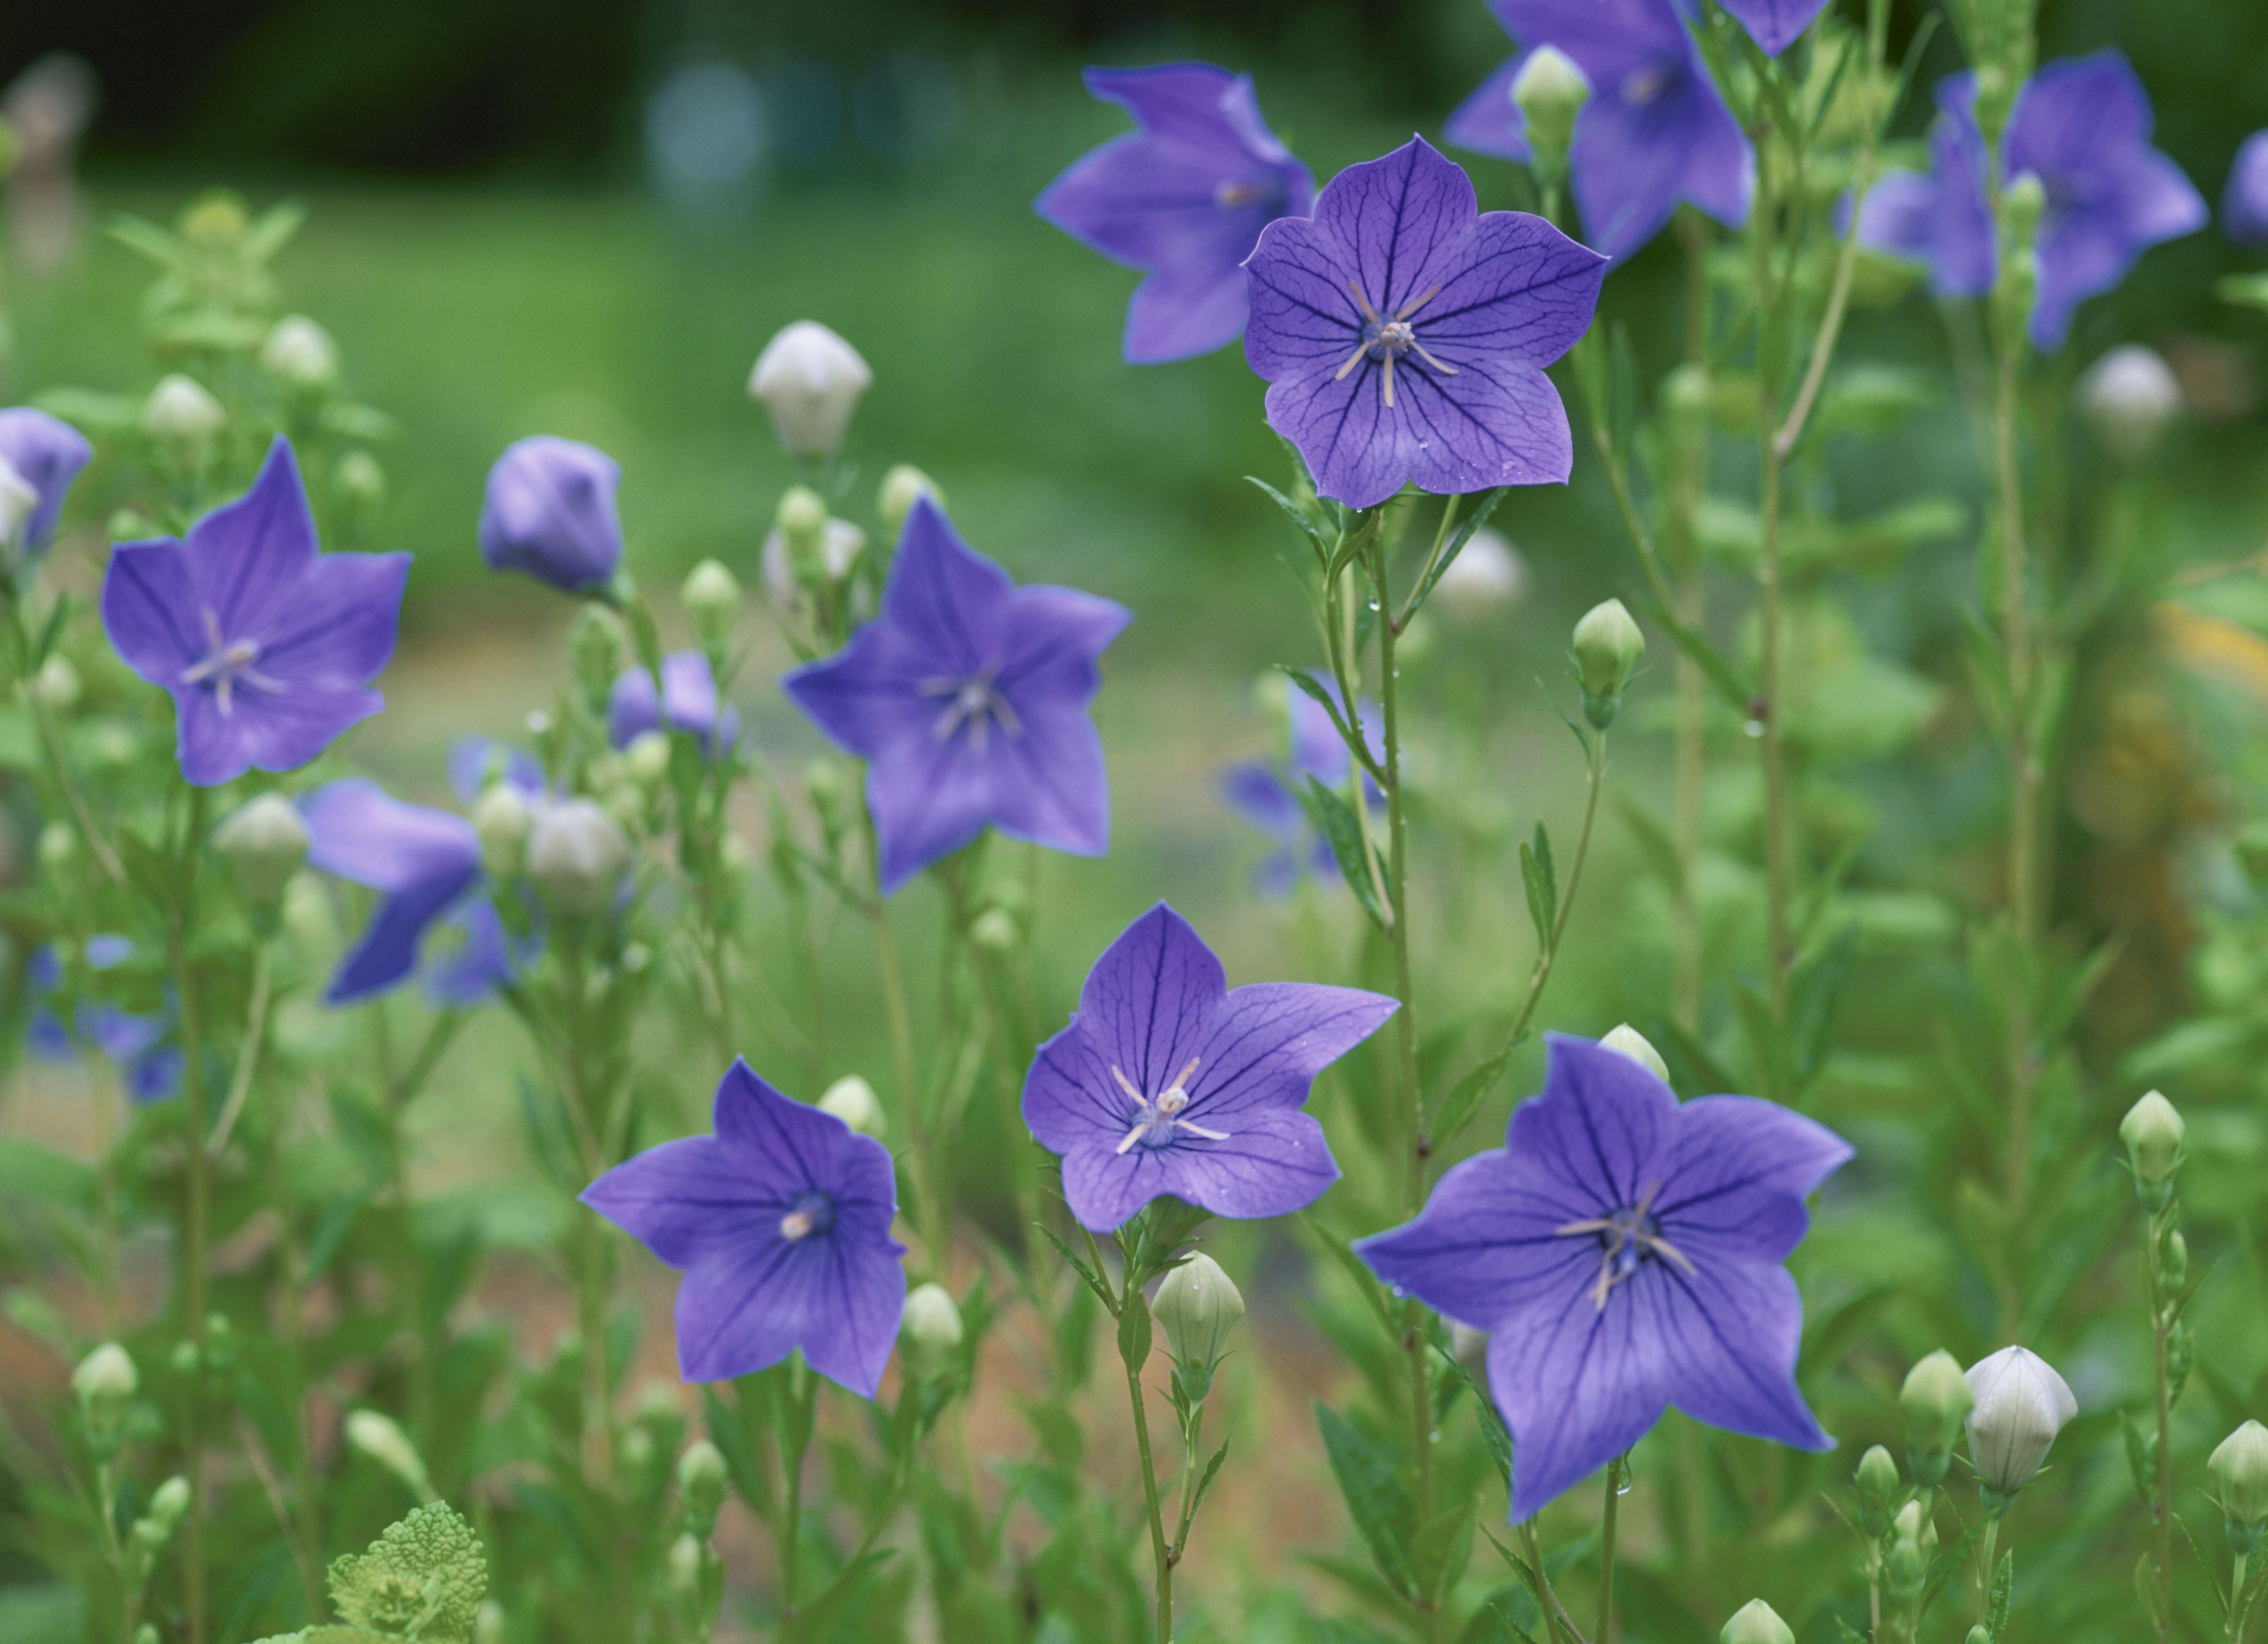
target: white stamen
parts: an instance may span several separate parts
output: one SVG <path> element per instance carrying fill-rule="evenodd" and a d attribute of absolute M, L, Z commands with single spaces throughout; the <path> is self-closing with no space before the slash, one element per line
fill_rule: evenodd
<path fill-rule="evenodd" d="M 1159 1136 L 1161 1132 L 1180 1129 L 1203 1139 L 1220 1141 L 1231 1139 L 1229 1133 L 1215 1131 L 1179 1117 L 1191 1101 L 1185 1086 L 1201 1065 L 1202 1058 L 1192 1058 L 1175 1077 L 1171 1085 L 1153 1100 L 1144 1095 L 1120 1068 L 1113 1064 L 1108 1069 L 1115 1081 L 1134 1104 L 1136 1111 L 1132 1127 L 1114 1151 L 1121 1156 L 1144 1139 Z"/>
<path fill-rule="evenodd" d="M 800 1209 L 794 1209 L 783 1215 L 779 1225 L 782 1237 L 791 1242 L 798 1242 L 807 1236 L 813 1231 L 814 1220 L 809 1212 Z"/>

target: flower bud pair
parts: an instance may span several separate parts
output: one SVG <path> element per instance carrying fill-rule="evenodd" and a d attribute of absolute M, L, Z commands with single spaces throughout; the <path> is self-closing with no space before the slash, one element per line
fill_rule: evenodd
<path fill-rule="evenodd" d="M 1189 1399 L 1200 1400 L 1208 1393 L 1233 1327 L 1245 1313 L 1245 1303 L 1236 1286 L 1211 1257 L 1197 1252 L 1170 1272 L 1159 1287 L 1151 1312 L 1164 1330 L 1175 1360 L 1179 1382 Z"/>

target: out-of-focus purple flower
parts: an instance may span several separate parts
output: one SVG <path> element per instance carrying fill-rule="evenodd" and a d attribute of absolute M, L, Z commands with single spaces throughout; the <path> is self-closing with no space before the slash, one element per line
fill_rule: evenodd
<path fill-rule="evenodd" d="M 1091 93 L 1127 108 L 1139 129 L 1112 140 L 1074 163 L 1039 197 L 1035 208 L 1042 217 L 1109 258 L 1146 271 L 1129 306 L 1122 351 L 1129 363 L 1157 363 L 1207 352 L 1234 340 L 1245 325 L 1248 304 L 1243 264 L 1263 225 L 1281 216 L 1305 217 L 1313 207 L 1312 175 L 1274 136 L 1261 117 L 1250 78 L 1204 63 L 1185 63 L 1129 70 L 1088 68 L 1083 77 Z"/>
<path fill-rule="evenodd" d="M 24 406 L 0 410 L 0 461 L 30 490 L 35 499 L 22 527 L 19 551 L 26 557 L 42 553 L 51 540 L 69 488 L 93 454 L 89 442 L 74 428 L 47 413 Z"/>
<path fill-rule="evenodd" d="M 1073 854 L 1099 855 L 1108 847 L 1108 784 L 1100 740 L 1086 710 L 1099 684 L 1098 658 L 1130 618 L 1117 603 L 1064 587 L 1016 586 L 996 564 L 968 549 L 932 500 L 923 497 L 910 512 L 876 619 L 861 628 L 841 653 L 791 672 L 782 684 L 799 707 L 836 743 L 870 763 L 866 789 L 880 838 L 879 881 L 886 896 L 929 864 L 968 844 L 989 825 L 1012 837 Z"/>
<path fill-rule="evenodd" d="M 1287 687 L 1284 692 L 1290 724 L 1288 765 L 1265 761 L 1239 762 L 1223 771 L 1219 788 L 1224 800 L 1252 826 L 1278 842 L 1278 849 L 1263 860 L 1256 875 L 1260 893 L 1270 897 L 1287 896 L 1310 872 L 1328 880 L 1336 878 L 1336 859 L 1329 844 L 1312 827 L 1299 797 L 1309 776 L 1336 791 L 1344 788 L 1351 763 L 1350 752 L 1326 711 L 1301 690 Z M 1363 702 L 1364 729 L 1374 756 L 1381 754 L 1381 723 L 1375 704 Z M 1366 777 L 1365 797 L 1373 809 L 1383 805 L 1383 796 Z"/>
<path fill-rule="evenodd" d="M 612 578 L 624 546 L 615 501 L 620 469 L 613 460 L 590 445 L 550 436 L 532 436 L 512 445 L 490 469 L 478 530 L 482 556 L 490 569 L 519 571 L 565 592 L 576 593 L 603 586 Z"/>
<path fill-rule="evenodd" d="M 1478 211 L 1470 179 L 1420 137 L 1388 156 L 1344 169 L 1323 188 L 1314 218 L 1282 218 L 1267 225 L 1248 262 L 1252 309 L 1244 343 L 1250 366 L 1270 383 L 1265 403 L 1269 423 L 1300 450 L 1321 494 L 1360 510 L 1384 502 L 1410 481 L 1437 493 L 1468 492 L 1506 484 L 1565 482 L 1572 466 L 1572 441 L 1565 409 L 1543 368 L 1563 355 L 1587 328 L 1607 262 L 1532 214 Z"/>
<path fill-rule="evenodd" d="M 1767 54 L 1776 56 L 1798 38 L 1825 7 L 1826 0 L 1720 0 L 1725 6 Z"/>
<path fill-rule="evenodd" d="M 429 929 L 453 912 L 462 917 L 468 938 L 453 959 L 437 967 L 431 990 L 446 1003 L 470 1002 L 513 973 L 512 955 L 493 909 L 479 902 L 486 916 L 470 910 L 481 874 L 481 844 L 470 822 L 453 814 L 397 801 L 367 779 L 351 778 L 328 784 L 306 797 L 302 808 L 309 832 L 309 866 L 379 892 L 381 899 L 367 927 L 341 963 L 324 996 L 332 1006 L 350 1003 L 395 985 L 414 973 Z"/>
<path fill-rule="evenodd" d="M 472 734 L 453 741 L 446 758 L 450 789 L 460 802 L 470 806 L 493 783 L 502 783 L 533 799 L 546 793 L 542 766 L 532 753 L 496 738 Z"/>
<path fill-rule="evenodd" d="M 1035 1140 L 1061 1156 L 1064 1194 L 1075 1218 L 1094 1232 L 1115 1229 L 1157 1196 L 1170 1195 L 1226 1218 L 1256 1218 L 1287 1213 L 1314 1201 L 1339 1175 L 1319 1124 L 1302 1110 L 1315 1075 L 1377 1029 L 1397 1007 L 1395 999 L 1354 989 L 1285 983 L 1227 988 L 1221 963 L 1186 920 L 1162 902 L 1134 922 L 1095 962 L 1071 1023 L 1042 1046 L 1026 1079 L 1021 1113 Z"/>
<path fill-rule="evenodd" d="M 200 786 L 219 785 L 254 768 L 283 772 L 307 763 L 347 728 L 382 709 L 383 697 L 369 685 L 391 658 L 409 554 L 322 554 L 290 443 L 278 437 L 249 492 L 195 521 L 185 538 L 118 544 L 103 580 L 100 608 L 110 643 L 135 674 L 172 693 L 178 710 L 178 758 L 184 778 Z"/>
<path fill-rule="evenodd" d="M 719 696 L 708 658 L 697 650 L 666 655 L 661 667 L 663 695 L 670 729 L 696 734 L 710 757 L 733 748 L 739 741 L 740 721 L 738 711 L 727 703 L 719 712 Z M 652 674 L 641 666 L 624 670 L 612 688 L 608 707 L 609 741 L 619 750 L 643 733 L 660 728 Z"/>
<path fill-rule="evenodd" d="M 1576 118 L 1569 159 L 1572 188 L 1589 244 L 1610 258 L 1622 259 L 1653 238 L 1683 201 L 1730 226 L 1746 222 L 1755 187 L 1754 150 L 1709 75 L 1675 0 L 1491 0 L 1493 14 L 1524 49 L 1494 72 L 1450 118 L 1445 135 L 1460 147 L 1524 163 L 1533 156 L 1511 87 L 1531 52 L 1548 44 L 1567 55 L 1592 82 L 1593 92 Z M 1772 9 L 1773 0 L 1751 0 L 1740 13 Z M 1818 9 L 1819 0 L 1800 0 L 1785 10 Z"/>
<path fill-rule="evenodd" d="M 178 1092 L 184 1063 L 169 1017 L 133 1013 L 99 999 L 79 1003 L 67 1028 L 53 999 L 65 981 L 61 958 L 51 944 L 33 950 L 26 963 L 26 977 L 31 1006 L 27 1029 L 28 1048 L 43 1060 L 75 1060 L 81 1045 L 90 1046 L 114 1065 L 131 1101 L 147 1102 L 170 1098 Z M 113 969 L 132 956 L 132 942 L 122 936 L 103 933 L 88 939 L 83 957 L 89 970 L 99 971 Z"/>
<path fill-rule="evenodd" d="M 2232 241 L 2252 247 L 2268 245 L 2268 129 L 2250 135 L 2239 149 L 2227 181 L 2220 210 L 2223 232 Z"/>
<path fill-rule="evenodd" d="M 1801 1299 L 1781 1263 L 1808 1229 L 1805 1198 L 1852 1154 L 1844 1139 L 1792 1110 L 1754 1098 L 1714 1095 L 1680 1103 L 1660 1079 L 1633 1058 L 1591 1042 L 1553 1035 L 1544 1092 L 1514 1110 L 1505 1148 L 1470 1158 L 1447 1173 L 1418 1219 L 1354 1247 L 1381 1279 L 1468 1327 L 1490 1332 L 1488 1380 L 1515 1442 L 1511 1518 L 1519 1522 L 1638 1441 L 1671 1404 L 1706 1424 L 1810 1450 L 1831 1447 L 1794 1385 Z"/>
<path fill-rule="evenodd" d="M 873 1398 L 899 1329 L 906 1293 L 902 1246 L 889 1235 L 896 1205 L 893 1162 L 886 1146 L 823 1110 L 786 1098 L 737 1059 L 716 1090 L 713 1134 L 663 1143 L 608 1171 L 585 1191 L 580 1201 L 641 1242 L 660 1260 L 684 1272 L 674 1311 L 681 1374 L 689 1382 L 730 1379 L 770 1367 L 799 1348 L 811 1368 L 861 1397 Z"/>
<path fill-rule="evenodd" d="M 2150 144 L 2154 114 L 2146 93 L 2122 52 L 2110 48 L 2042 67 L 2018 95 L 2001 143 L 2004 175 L 2036 174 L 2046 195 L 2036 247 L 2040 283 L 2029 328 L 2034 345 L 2048 350 L 2061 346 L 2080 303 L 2117 286 L 2147 248 L 2203 227 L 2209 214 L 2201 195 L 2170 159 Z M 1925 262 L 1940 295 L 1974 296 L 1992 289 L 1997 257 L 1985 194 L 1985 150 L 1974 117 L 1974 77 L 1963 73 L 1940 84 L 1929 174 L 1895 173 L 1870 192 L 1859 223 L 1862 244 Z"/>

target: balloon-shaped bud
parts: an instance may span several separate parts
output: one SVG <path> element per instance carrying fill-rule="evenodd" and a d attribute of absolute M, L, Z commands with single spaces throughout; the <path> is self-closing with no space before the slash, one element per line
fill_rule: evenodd
<path fill-rule="evenodd" d="M 517 571 L 566 592 L 582 592 L 603 586 L 612 579 L 624 548 L 616 501 L 620 468 L 611 458 L 590 445 L 550 436 L 532 436 L 511 446 L 490 469 L 478 530 L 483 560 L 491 569 Z"/>
<path fill-rule="evenodd" d="M 1612 1051 L 1645 1067 L 1665 1084 L 1668 1083 L 1668 1072 L 1666 1063 L 1650 1042 L 1626 1022 L 1613 1028 L 1599 1041 L 1601 1048 Z"/>
<path fill-rule="evenodd" d="M 1582 689 L 1586 716 L 1597 729 L 1610 726 L 1619 710 L 1621 697 L 1646 648 L 1643 634 L 1619 599 L 1611 599 L 1594 608 L 1575 626 L 1572 645 L 1577 675 Z"/>
<path fill-rule="evenodd" d="M 1950 1354 L 1940 1349 L 1918 1362 L 1909 1372 L 1901 1390 L 1899 1401 L 1906 1429 L 1909 1468 L 1917 1484 L 1932 1488 L 1945 1477 L 1953 1444 L 1975 1404 L 1976 1394 L 1958 1363 Z"/>
<path fill-rule="evenodd" d="M 1245 1303 L 1236 1286 L 1211 1257 L 1199 1251 L 1166 1275 L 1152 1304 L 1152 1313 L 1165 1331 L 1184 1388 L 1191 1398 L 1202 1398 L 1208 1390 L 1233 1327 L 1245 1313 Z"/>
<path fill-rule="evenodd" d="M 2165 431 L 2183 409 L 2183 397 L 2177 380 L 2162 357 L 2146 346 L 2129 344 L 2110 350 L 2091 365 L 2080 379 L 2077 393 L 2080 408 L 2098 439 L 2113 455 L 2124 461 L 2139 461 L 2155 448 Z"/>
<path fill-rule="evenodd" d="M 2224 1512 L 2225 1530 L 2233 1550 L 2241 1556 L 2250 1554 L 2260 1538 L 2264 1522 L 2268 1522 L 2268 1429 L 2257 1420 L 2248 1419 L 2217 1447 L 2207 1462 Z"/>
<path fill-rule="evenodd" d="M 1556 47 L 1546 44 L 1533 50 L 1513 80 L 1510 95 L 1521 112 L 1528 142 L 1539 162 L 1555 172 L 1564 165 L 1578 115 L 1592 94 L 1591 82 L 1574 61 Z"/>
<path fill-rule="evenodd" d="M 253 800 L 226 817 L 212 834 L 213 847 L 232 866 L 247 898 L 257 907 L 272 909 L 278 905 L 287 885 L 306 861 L 309 837 L 299 810 L 280 794 L 270 792 Z"/>
<path fill-rule="evenodd" d="M 610 906 L 630 860 L 630 847 L 621 826 L 604 807 L 589 799 L 577 798 L 546 807 L 535 822 L 527 841 L 526 870 L 529 876 L 563 913 L 586 918 Z"/>
<path fill-rule="evenodd" d="M 320 324 L 301 314 L 282 318 L 269 331 L 261 347 L 261 363 L 286 389 L 313 396 L 328 390 L 336 383 L 340 359 L 335 342 Z"/>
<path fill-rule="evenodd" d="M 909 1375 L 929 1381 L 952 1371 L 960 1359 L 965 1330 L 961 1312 L 952 1294 L 934 1282 L 917 1286 L 906 1297 L 899 1338 L 900 1355 Z"/>
<path fill-rule="evenodd" d="M 944 495 L 932 479 L 921 469 L 907 463 L 895 464 L 885 474 L 877 496 L 877 513 L 891 538 L 898 536 L 915 503 L 924 495 L 941 509 L 945 506 Z"/>
<path fill-rule="evenodd" d="M 2171 1198 L 2172 1182 L 2183 1162 L 2185 1125 L 2176 1108 L 2160 1093 L 2153 1089 L 2135 1102 L 2121 1121 L 2118 1135 L 2126 1147 L 2140 1199 L 2152 1211 L 2162 1210 Z"/>
<path fill-rule="evenodd" d="M 139 1388 L 138 1373 L 131 1356 L 117 1343 L 105 1343 L 90 1353 L 75 1368 L 70 1382 L 90 1436 L 114 1439 L 122 1431 L 127 1407 Z"/>
<path fill-rule="evenodd" d="M 1877 1444 L 1870 1448 L 1861 1458 L 1854 1476 L 1854 1488 L 1859 1505 L 1860 1526 L 1868 1537 L 1877 1540 L 1889 1532 L 1892 1522 L 1891 1510 L 1902 1485 L 1898 1466 L 1888 1449 Z"/>
<path fill-rule="evenodd" d="M 1965 1373 L 1977 1401 L 1967 1419 L 1970 1457 L 1989 1507 L 1999 1510 L 2036 1473 L 2059 1429 L 2078 1412 L 2075 1399 L 2061 1375 L 2038 1356 L 2020 1346 L 2007 1347 L 1981 1360 Z"/>
<path fill-rule="evenodd" d="M 703 1438 L 689 1445 L 679 1459 L 676 1472 L 677 1481 L 689 1511 L 700 1518 L 712 1521 L 723 1500 L 729 1476 L 725 1457 L 714 1444 Z"/>
<path fill-rule="evenodd" d="M 504 882 L 518 876 L 525 866 L 527 843 L 534 823 L 534 813 L 525 793 L 509 783 L 500 781 L 493 783 L 482 793 L 473 806 L 469 817 L 481 844 L 482 866 L 492 879 Z"/>
<path fill-rule="evenodd" d="M 840 446 L 857 402 L 873 380 L 868 365 L 849 343 L 826 326 L 812 321 L 798 321 L 772 336 L 755 364 L 747 387 L 752 397 L 766 405 L 781 444 L 793 455 L 806 460 L 830 457 Z"/>
<path fill-rule="evenodd" d="M 143 431 L 174 461 L 185 467 L 198 467 L 210 453 L 212 442 L 226 422 L 226 412 L 218 401 L 197 380 L 176 372 L 160 380 L 144 403 L 140 419 Z"/>
<path fill-rule="evenodd" d="M 880 1137 L 885 1129 L 885 1116 L 873 1086 L 863 1077 L 852 1073 L 835 1080 L 824 1092 L 816 1105 L 843 1122 L 852 1132 Z"/>
<path fill-rule="evenodd" d="M 1720 1632 L 1720 1644 L 1794 1644 L 1794 1633 L 1768 1603 L 1758 1597 L 1749 1602 L 1727 1621 Z"/>
<path fill-rule="evenodd" d="M 728 568 L 712 557 L 696 564 L 681 586 L 680 601 L 705 649 L 714 652 L 723 648 L 732 633 L 744 598 L 740 583 Z"/>
<path fill-rule="evenodd" d="M 437 1500 L 426 1467 L 409 1434 L 392 1419 L 373 1410 L 361 1409 L 347 1415 L 343 1432 L 350 1447 L 393 1474 L 423 1501 Z"/>

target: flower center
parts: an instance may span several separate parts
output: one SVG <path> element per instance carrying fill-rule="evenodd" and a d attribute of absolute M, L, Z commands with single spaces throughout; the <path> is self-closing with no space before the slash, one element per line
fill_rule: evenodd
<path fill-rule="evenodd" d="M 1650 1208 L 1660 1187 L 1657 1182 L 1648 1186 L 1637 1204 L 1618 1208 L 1606 1215 L 1567 1222 L 1553 1229 L 1557 1235 L 1595 1237 L 1601 1250 L 1601 1265 L 1591 1292 L 1596 1308 L 1603 1312 L 1611 1288 L 1636 1272 L 1646 1259 L 1664 1259 L 1690 1274 L 1695 1272 L 1692 1263 L 1661 1235 Z"/>
<path fill-rule="evenodd" d="M 932 732 L 939 741 L 948 741 L 966 727 L 971 748 L 981 754 L 993 724 L 1012 740 L 1021 735 L 1020 719 L 995 682 L 992 669 L 964 677 L 942 676 L 920 682 L 917 689 L 922 696 L 940 700 L 944 705 Z"/>
<path fill-rule="evenodd" d="M 1382 319 L 1357 281 L 1347 282 L 1364 318 L 1360 341 L 1336 373 L 1335 380 L 1344 380 L 1366 358 L 1381 364 L 1382 402 L 1389 409 L 1395 404 L 1395 368 L 1396 362 L 1412 352 L 1434 370 L 1447 375 L 1457 374 L 1457 368 L 1440 359 L 1419 341 L 1410 318 L 1439 292 L 1440 285 L 1432 286 L 1395 312 L 1390 318 Z"/>
<path fill-rule="evenodd" d="M 1171 1085 L 1153 1098 L 1145 1096 L 1115 1064 L 1108 1071 L 1133 1106 L 1131 1128 L 1115 1151 L 1123 1155 L 1138 1144 L 1150 1147 L 1165 1146 L 1174 1140 L 1178 1131 L 1208 1140 L 1229 1140 L 1228 1134 L 1204 1127 L 1181 1117 L 1190 1099 L 1185 1085 L 1199 1066 L 1202 1058 L 1192 1058 L 1175 1077 Z"/>
<path fill-rule="evenodd" d="M 1628 105 L 1642 107 L 1655 101 L 1668 87 L 1675 71 L 1672 61 L 1657 57 L 1640 64 L 1624 77 L 1618 86 L 1619 96 Z"/>
<path fill-rule="evenodd" d="M 215 611 L 207 607 L 202 615 L 209 642 L 205 656 L 181 674 L 182 684 L 210 686 L 223 719 L 232 717 L 234 689 L 239 682 L 246 687 L 278 693 L 284 687 L 254 668 L 261 651 L 258 642 L 249 638 L 229 640 L 224 637 Z"/>
<path fill-rule="evenodd" d="M 836 1217 L 833 1198 L 824 1192 L 806 1191 L 795 1198 L 779 1222 L 780 1235 L 790 1243 L 797 1242 L 814 1234 L 824 1234 L 831 1228 Z"/>
<path fill-rule="evenodd" d="M 1215 204 L 1220 209 L 1231 210 L 1281 198 L 1282 192 L 1280 185 L 1271 181 L 1250 180 L 1224 180 L 1216 186 L 1214 193 Z"/>

